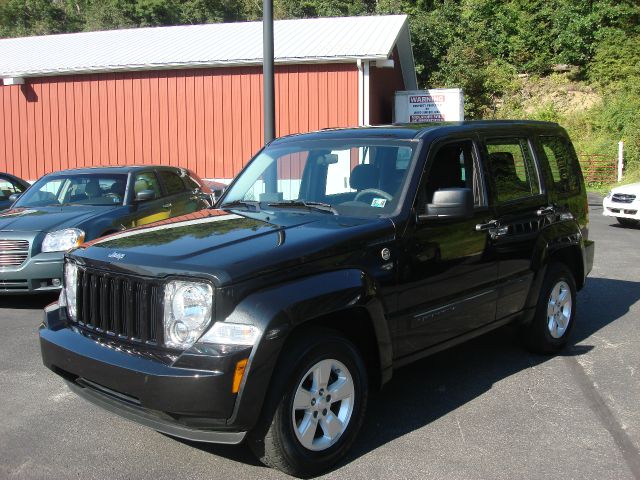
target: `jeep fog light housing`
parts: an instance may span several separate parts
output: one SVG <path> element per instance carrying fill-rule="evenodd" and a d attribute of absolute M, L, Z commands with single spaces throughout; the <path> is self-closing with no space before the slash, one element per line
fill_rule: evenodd
<path fill-rule="evenodd" d="M 228 345 L 253 346 L 261 333 L 259 329 L 254 326 L 245 324 L 239 324 L 227 322 L 216 322 L 206 334 L 200 339 L 198 343 L 202 343 Z"/>
<path fill-rule="evenodd" d="M 69 316 L 73 321 L 77 321 L 77 293 L 78 271 L 77 264 L 67 261 L 64 266 L 64 288 L 61 294 L 61 299 L 64 294 L 64 302 Z"/>
<path fill-rule="evenodd" d="M 202 282 L 172 281 L 165 286 L 164 305 L 164 344 L 168 347 L 186 349 L 194 344 L 211 322 L 213 298 L 213 291 L 210 285 Z"/>

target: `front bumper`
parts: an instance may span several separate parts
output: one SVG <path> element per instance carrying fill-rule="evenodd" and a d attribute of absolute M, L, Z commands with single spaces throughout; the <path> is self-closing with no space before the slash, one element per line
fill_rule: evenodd
<path fill-rule="evenodd" d="M 603 201 L 603 215 L 613 217 L 640 220 L 640 201 L 636 199 L 636 200 L 630 203 L 613 202 L 611 198 L 605 198 Z"/>
<path fill-rule="evenodd" d="M 15 268 L 6 268 L 0 269 L 0 294 L 49 293 L 59 291 L 62 286 L 53 284 L 54 279 L 62 281 L 63 269 L 64 252 L 53 252 L 49 253 L 41 253 L 34 256 L 29 256 L 25 262 L 19 267 Z"/>
<path fill-rule="evenodd" d="M 169 359 L 161 355 L 153 356 L 131 348 L 100 341 L 67 324 L 60 316 L 60 309 L 55 304 L 45 310 L 45 321 L 39 332 L 43 364 L 65 379 L 73 391 L 93 403 L 124 417 L 164 433 L 189 440 L 217 443 L 236 444 L 242 441 L 246 433 L 236 428 L 228 420 L 232 415 L 236 399 L 231 389 L 234 367 L 237 361 L 248 356 L 247 350 L 215 355 L 192 355 L 187 352 Z"/>

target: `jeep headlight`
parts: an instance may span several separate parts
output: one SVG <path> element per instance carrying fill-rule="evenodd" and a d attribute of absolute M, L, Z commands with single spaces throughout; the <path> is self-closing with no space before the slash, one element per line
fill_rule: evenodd
<path fill-rule="evenodd" d="M 69 228 L 47 233 L 43 241 L 41 250 L 43 253 L 50 252 L 62 252 L 67 251 L 81 244 L 84 240 L 85 236 L 85 232 L 76 228 Z"/>
<path fill-rule="evenodd" d="M 171 281 L 165 286 L 164 305 L 164 344 L 169 347 L 184 349 L 188 348 L 196 342 L 211 322 L 213 301 L 213 291 L 211 285 L 201 282 L 179 281 Z"/>
<path fill-rule="evenodd" d="M 69 316 L 73 321 L 77 320 L 77 292 L 78 270 L 77 264 L 66 261 L 64 267 L 64 302 Z"/>

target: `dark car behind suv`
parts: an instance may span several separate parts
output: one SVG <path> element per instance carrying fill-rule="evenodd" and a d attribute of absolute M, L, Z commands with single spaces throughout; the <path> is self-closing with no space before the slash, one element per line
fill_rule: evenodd
<path fill-rule="evenodd" d="M 582 288 L 593 261 L 594 245 L 588 238 L 588 211 L 585 188 L 576 155 L 565 131 L 554 123 L 499 121 L 326 131 L 277 139 L 262 150 L 230 185 L 215 210 L 206 210 L 88 243 L 66 256 L 64 289 L 59 303 L 48 308 L 39 334 L 44 364 L 67 381 L 72 391 L 105 408 L 170 435 L 200 441 L 234 444 L 246 441 L 262 462 L 294 475 L 311 475 L 324 471 L 346 454 L 364 418 L 369 390 L 384 385 L 398 367 L 511 322 L 516 322 L 529 349 L 553 354 L 566 343 L 576 319 L 577 291 Z"/>
<path fill-rule="evenodd" d="M 10 207 L 15 201 L 11 199 L 16 195 L 20 195 L 29 187 L 29 183 L 17 177 L 7 173 L 0 172 L 0 211 Z"/>
<path fill-rule="evenodd" d="M 84 242 L 107 234 L 200 210 L 211 206 L 212 192 L 193 172 L 180 168 L 149 165 L 87 168 L 58 171 L 42 177 L 20 196 L 10 209 L 0 212 L 0 294 L 43 293 L 60 290 L 62 282 L 64 252 Z"/>

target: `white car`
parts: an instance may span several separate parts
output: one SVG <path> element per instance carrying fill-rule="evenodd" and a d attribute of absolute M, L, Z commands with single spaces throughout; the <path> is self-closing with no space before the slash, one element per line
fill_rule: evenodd
<path fill-rule="evenodd" d="M 640 183 L 635 183 L 614 188 L 608 194 L 603 201 L 603 215 L 608 216 L 615 217 L 622 226 L 636 226 L 640 225 Z"/>

